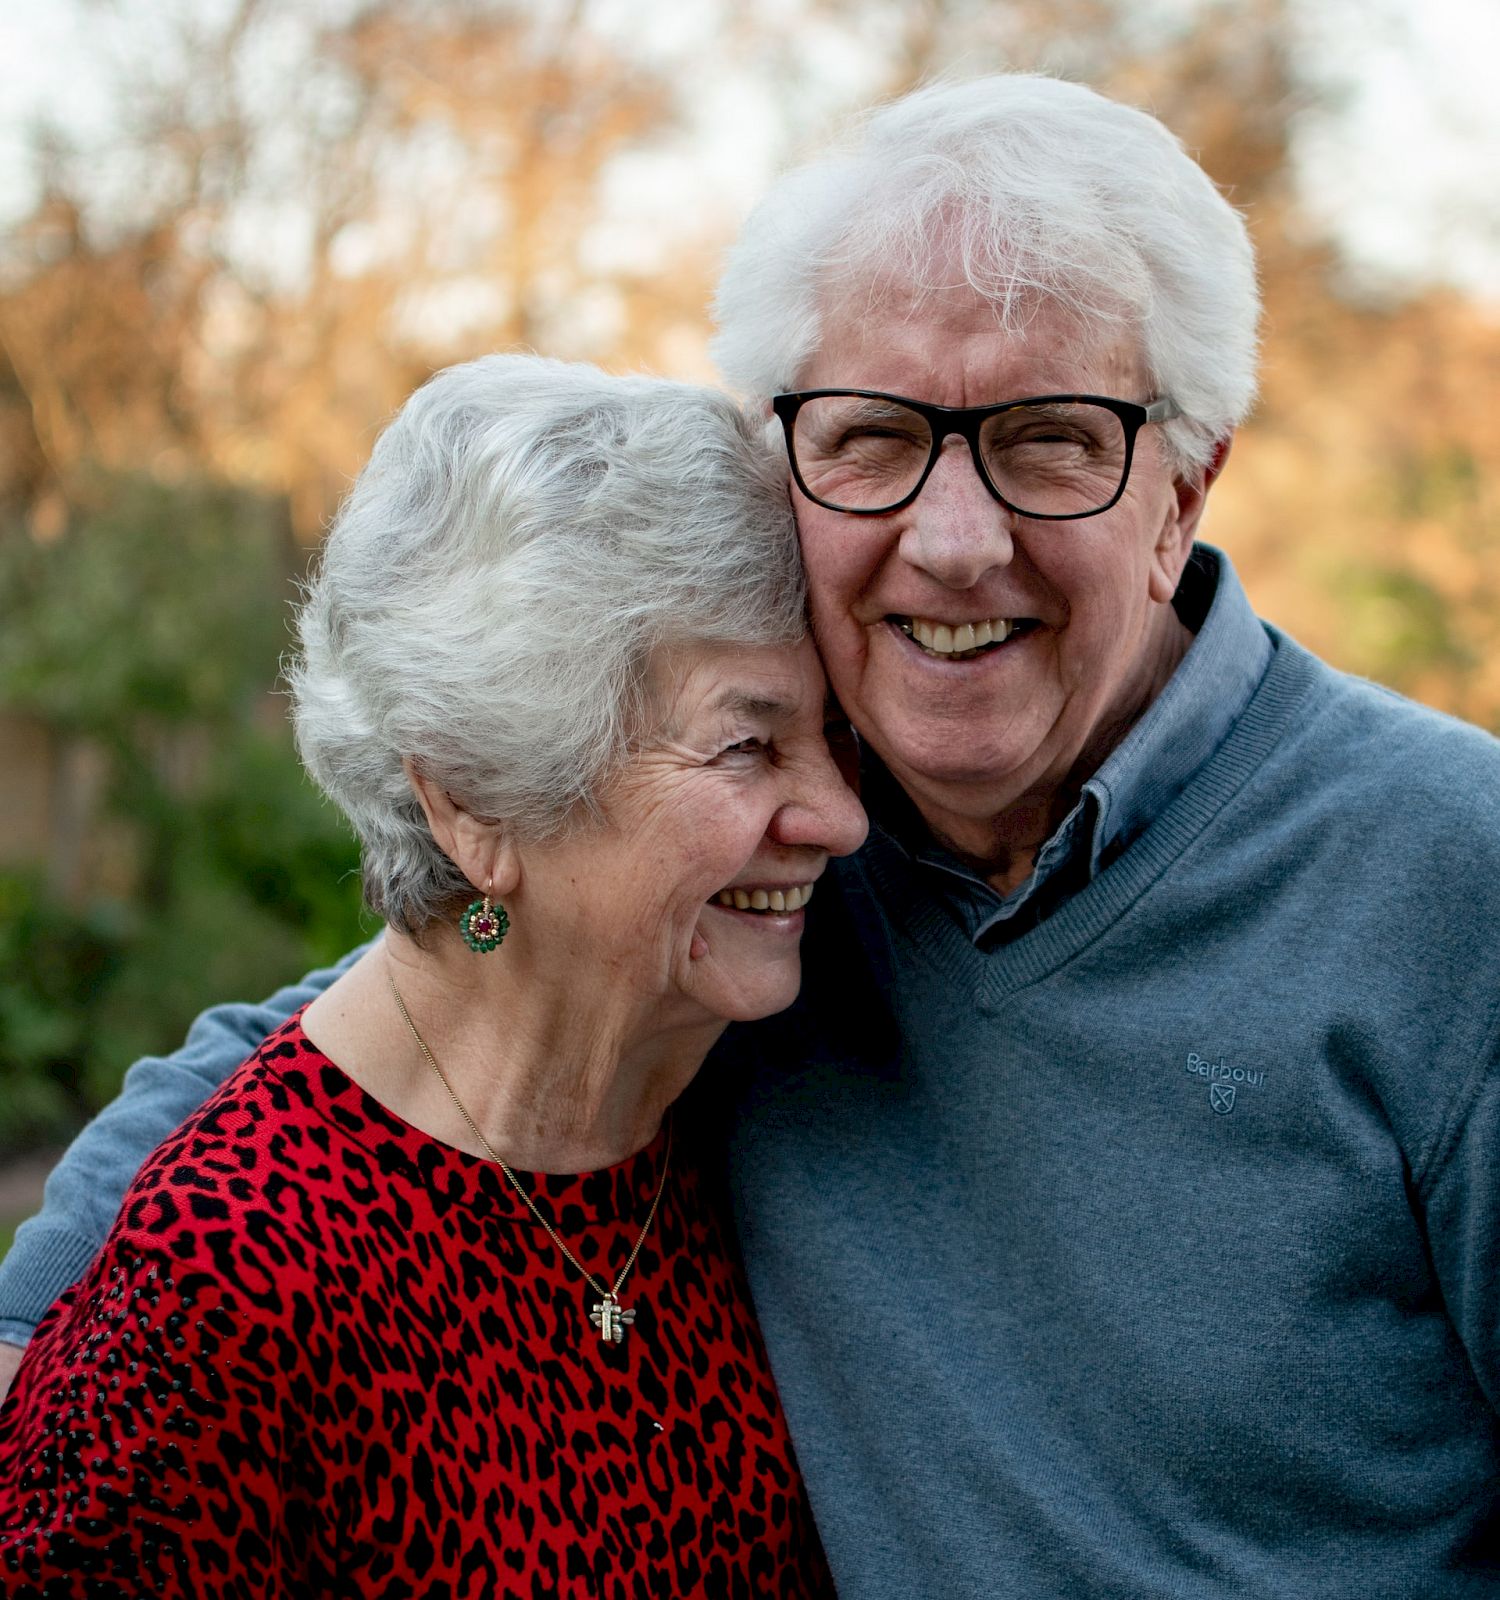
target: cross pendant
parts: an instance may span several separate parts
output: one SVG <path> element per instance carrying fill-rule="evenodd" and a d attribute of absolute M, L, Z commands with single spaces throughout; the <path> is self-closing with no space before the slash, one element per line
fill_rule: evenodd
<path fill-rule="evenodd" d="M 635 1321 L 635 1309 L 622 1309 L 614 1293 L 607 1293 L 604 1298 L 590 1313 L 590 1320 L 598 1330 L 603 1341 L 618 1344 L 623 1342 L 625 1329 Z"/>

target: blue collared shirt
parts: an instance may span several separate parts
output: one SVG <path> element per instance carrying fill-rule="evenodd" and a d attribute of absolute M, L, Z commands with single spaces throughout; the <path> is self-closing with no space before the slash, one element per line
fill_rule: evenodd
<path fill-rule="evenodd" d="M 1197 544 L 1180 583 L 1173 605 L 1195 638 L 1161 693 L 1082 788 L 1078 801 L 1040 849 L 1028 880 L 1003 896 L 976 871 L 934 841 L 912 805 L 878 761 L 866 753 L 865 798 L 873 826 L 915 865 L 941 878 L 940 895 L 976 942 L 1004 942 L 1025 932 L 1110 864 L 1160 815 L 1222 743 L 1258 687 L 1273 655 L 1272 641 L 1255 614 L 1227 556 L 1212 547 Z"/>

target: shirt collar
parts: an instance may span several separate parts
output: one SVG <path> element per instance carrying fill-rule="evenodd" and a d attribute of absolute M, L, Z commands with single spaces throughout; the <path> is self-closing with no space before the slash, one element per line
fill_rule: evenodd
<path fill-rule="evenodd" d="M 1031 877 L 1005 897 L 933 840 L 911 800 L 870 751 L 865 752 L 863 794 L 875 831 L 917 866 L 939 875 L 942 892 L 974 940 L 1002 924 L 1032 925 L 1048 898 L 1081 887 L 1127 848 L 1178 795 L 1226 737 L 1257 688 L 1272 657 L 1272 642 L 1255 614 L 1227 556 L 1209 545 L 1195 545 L 1173 603 L 1195 638 L 1161 693 L 1085 785 L 1078 802 L 1040 850 Z"/>
<path fill-rule="evenodd" d="M 1091 875 L 1099 870 L 1101 859 L 1118 855 L 1173 801 L 1224 740 L 1254 694 L 1271 659 L 1273 647 L 1226 555 L 1211 546 L 1196 545 L 1173 602 L 1186 625 L 1195 631 L 1195 640 L 1155 701 L 1085 785 L 1085 792 L 1096 797 L 1099 809 L 1092 842 Z"/>

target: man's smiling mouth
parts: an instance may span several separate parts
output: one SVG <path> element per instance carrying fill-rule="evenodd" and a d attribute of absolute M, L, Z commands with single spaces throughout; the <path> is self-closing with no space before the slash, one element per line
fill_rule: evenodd
<path fill-rule="evenodd" d="M 891 614 L 887 620 L 928 655 L 950 661 L 970 660 L 994 650 L 1011 639 L 1025 634 L 1038 626 L 1036 618 L 991 618 L 972 623 L 950 624 L 928 618 Z"/>

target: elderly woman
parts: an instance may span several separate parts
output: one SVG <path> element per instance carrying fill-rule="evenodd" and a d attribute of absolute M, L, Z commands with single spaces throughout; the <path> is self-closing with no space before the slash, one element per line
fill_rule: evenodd
<path fill-rule="evenodd" d="M 93 1270 L 43 1321 L 18 1379 L 0 1440 L 0 1565 L 7 1593 L 804 1595 L 828 1582 L 753 1312 L 691 1117 L 671 1110 L 728 1020 L 766 1016 L 796 996 L 803 907 L 829 857 L 858 847 L 865 820 L 823 742 L 825 684 L 805 628 L 799 561 L 781 474 L 753 425 L 713 392 L 526 358 L 495 357 L 441 373 L 411 400 L 381 441 L 337 521 L 301 617 L 302 653 L 292 677 L 304 761 L 362 839 L 366 895 L 388 932 L 340 981 L 274 1035 L 144 1167 Z"/>

